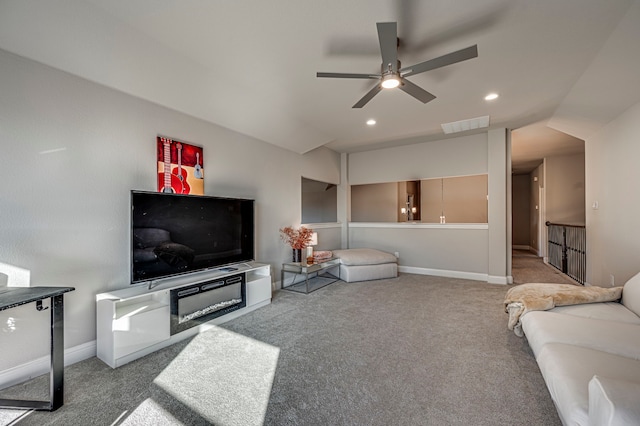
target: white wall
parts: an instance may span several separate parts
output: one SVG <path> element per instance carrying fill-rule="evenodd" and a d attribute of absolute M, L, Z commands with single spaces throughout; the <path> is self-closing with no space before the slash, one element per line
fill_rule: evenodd
<path fill-rule="evenodd" d="M 0 196 L 0 286 L 16 280 L 34 286 L 74 286 L 77 290 L 65 295 L 65 348 L 89 344 L 95 339 L 95 294 L 128 286 L 130 281 L 129 194 L 131 189 L 156 191 L 155 136 L 162 134 L 204 147 L 205 194 L 256 199 L 256 258 L 274 266 L 274 276 L 279 277 L 279 264 L 290 256 L 290 249 L 279 240 L 279 227 L 300 224 L 301 175 L 330 182 L 340 182 L 340 155 L 326 149 L 315 150 L 303 156 L 217 126 L 95 84 L 0 50 L 0 140 L 3 162 L 0 174 L 5 184 Z M 32 304 L 0 312 L 0 372 L 48 354 L 48 311 L 37 312 Z M 341 235 L 330 229 L 331 238 L 339 242 Z"/>
<path fill-rule="evenodd" d="M 625 281 L 640 271 L 640 263 L 638 255 L 640 251 L 640 231 L 638 225 L 638 214 L 640 210 L 640 192 L 637 187 L 640 182 L 640 168 L 637 163 L 640 156 L 640 102 L 613 120 L 596 134 L 585 141 L 586 171 L 586 207 L 587 249 L 587 283 L 608 286 L 612 275 L 616 285 L 623 285 Z M 598 209 L 592 208 L 594 202 L 598 202 Z"/>

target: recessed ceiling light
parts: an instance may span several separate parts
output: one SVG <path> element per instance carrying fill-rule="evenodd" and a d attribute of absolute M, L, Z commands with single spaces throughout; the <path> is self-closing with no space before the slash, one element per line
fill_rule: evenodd
<path fill-rule="evenodd" d="M 497 99 L 500 96 L 496 93 L 491 93 L 486 96 L 485 97 L 484 99 L 488 101 Z"/>
<path fill-rule="evenodd" d="M 370 126 L 372 126 L 376 124 L 376 120 L 372 119 L 368 119 L 370 120 L 367 120 L 366 124 Z"/>

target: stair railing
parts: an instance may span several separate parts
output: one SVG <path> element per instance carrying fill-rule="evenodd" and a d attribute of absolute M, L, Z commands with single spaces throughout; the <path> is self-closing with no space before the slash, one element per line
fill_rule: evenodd
<path fill-rule="evenodd" d="M 547 221 L 546 224 L 548 228 L 548 260 L 549 264 L 584 286 L 586 275 L 586 229 L 584 225 L 557 224 Z"/>

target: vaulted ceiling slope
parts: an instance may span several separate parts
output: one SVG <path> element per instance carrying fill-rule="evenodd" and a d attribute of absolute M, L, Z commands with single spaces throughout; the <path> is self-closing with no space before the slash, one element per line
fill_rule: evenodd
<path fill-rule="evenodd" d="M 443 138 L 441 124 L 490 114 L 492 127 L 516 128 L 549 120 L 558 129 L 582 138 L 586 132 L 615 116 L 616 112 L 640 100 L 638 37 L 640 0 L 356 0 L 272 0 L 220 1 L 182 0 L 0 0 L 0 48 L 104 85 L 302 154 L 323 145 L 340 152 L 351 152 L 400 141 L 420 141 Z M 316 71 L 357 73 L 381 71 L 376 22 L 398 21 L 402 63 L 410 65 L 476 44 L 479 57 L 407 78 L 438 97 L 425 105 L 398 90 L 382 91 L 361 110 L 350 107 L 370 89 L 371 81 L 316 78 Z M 482 98 L 491 91 L 501 95 L 490 103 Z M 374 127 L 364 125 L 369 117 L 378 120 Z"/>

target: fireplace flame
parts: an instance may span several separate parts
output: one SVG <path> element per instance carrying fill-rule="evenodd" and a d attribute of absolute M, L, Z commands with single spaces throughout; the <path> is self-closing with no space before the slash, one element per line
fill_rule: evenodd
<path fill-rule="evenodd" d="M 232 299 L 227 301 L 223 301 L 185 315 L 179 318 L 179 324 L 189 321 L 193 320 L 200 317 L 208 314 L 242 302 L 242 299 Z"/>

